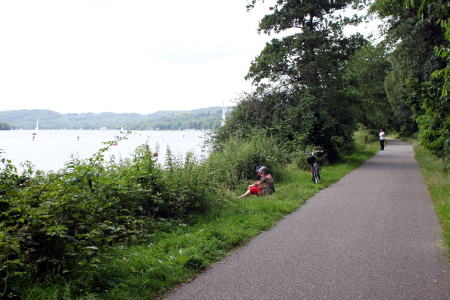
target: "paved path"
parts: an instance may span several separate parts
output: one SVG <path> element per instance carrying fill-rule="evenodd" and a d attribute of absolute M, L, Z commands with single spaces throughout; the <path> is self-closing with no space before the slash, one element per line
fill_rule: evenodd
<path fill-rule="evenodd" d="M 450 299 L 450 284 L 447 261 L 441 241 L 442 235 L 433 207 L 416 162 L 410 144 L 391 140 L 385 149 L 337 183 L 319 193 L 299 209 L 285 218 L 276 226 L 260 235 L 243 247 L 233 252 L 221 262 L 214 264 L 210 269 L 176 291 L 167 299 Z"/>

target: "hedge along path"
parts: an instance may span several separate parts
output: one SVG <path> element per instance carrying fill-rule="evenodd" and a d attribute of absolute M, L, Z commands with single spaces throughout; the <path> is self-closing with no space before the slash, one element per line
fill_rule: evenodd
<path fill-rule="evenodd" d="M 166 299 L 450 299 L 450 289 L 445 250 L 441 243 L 442 235 L 432 204 L 416 163 L 411 145 L 397 141 L 390 141 L 385 151 L 381 151 L 360 168 L 350 173 L 337 183 L 313 197 L 300 209 L 284 218 L 278 225 L 256 237 L 247 245 L 235 251 L 223 261 L 214 265 L 206 272 L 173 293 Z"/>

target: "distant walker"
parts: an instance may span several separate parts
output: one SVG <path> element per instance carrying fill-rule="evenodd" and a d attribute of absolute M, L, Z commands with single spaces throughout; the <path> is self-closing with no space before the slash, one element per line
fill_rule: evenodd
<path fill-rule="evenodd" d="M 381 150 L 384 150 L 385 137 L 385 133 L 383 129 L 381 129 L 379 133 L 379 137 L 380 147 Z"/>

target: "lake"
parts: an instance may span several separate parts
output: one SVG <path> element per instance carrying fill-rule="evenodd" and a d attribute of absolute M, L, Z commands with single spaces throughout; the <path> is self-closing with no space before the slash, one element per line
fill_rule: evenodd
<path fill-rule="evenodd" d="M 0 131 L 0 150 L 5 153 L 1 155 L 11 160 L 18 168 L 22 162 L 30 161 L 38 169 L 46 171 L 62 169 L 72 154 L 80 158 L 87 158 L 104 146 L 103 142 L 112 141 L 115 136 L 122 135 L 119 130 L 40 130 L 33 140 L 33 130 L 12 130 L 10 131 Z M 106 155 L 109 159 L 112 155 L 117 159 L 122 159 L 130 156 L 137 147 L 143 144 L 148 144 L 153 151 L 159 151 L 158 162 L 164 163 L 167 146 L 176 156 L 183 156 L 188 152 L 192 152 L 199 159 L 207 155 L 203 148 L 204 142 L 208 132 L 204 131 L 188 130 L 186 131 L 134 131 L 129 134 L 127 139 L 121 141 L 115 146 L 111 146 Z"/>

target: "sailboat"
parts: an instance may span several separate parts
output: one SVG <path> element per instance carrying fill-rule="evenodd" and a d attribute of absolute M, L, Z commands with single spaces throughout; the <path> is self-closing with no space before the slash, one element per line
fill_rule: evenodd
<path fill-rule="evenodd" d="M 226 121 L 226 110 L 224 104 L 222 108 L 222 112 L 221 125 L 219 126 L 224 126 Z"/>
<path fill-rule="evenodd" d="M 38 133 L 39 127 L 38 129 L 39 123 L 39 119 L 37 119 L 36 126 L 36 127 L 33 133 L 31 134 L 33 135 L 37 135 Z"/>

